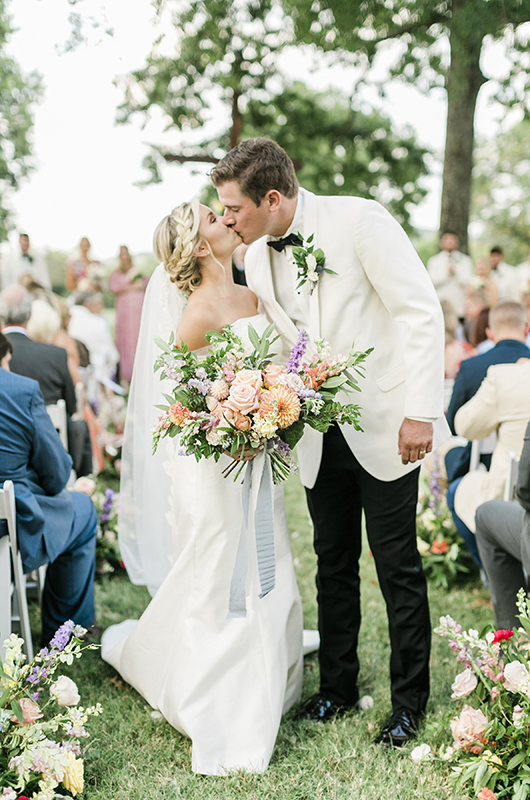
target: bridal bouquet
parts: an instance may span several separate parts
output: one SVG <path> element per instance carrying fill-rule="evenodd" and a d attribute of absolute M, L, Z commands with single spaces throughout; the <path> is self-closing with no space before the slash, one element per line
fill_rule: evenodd
<path fill-rule="evenodd" d="M 22 652 L 23 640 L 13 634 L 3 643 L 6 654 L 4 663 L 0 662 L 0 786 L 3 790 L 1 800 L 15 800 L 22 796 L 36 800 L 52 800 L 59 784 L 73 796 L 83 791 L 84 771 L 80 742 L 89 735 L 85 727 L 88 717 L 100 715 L 101 705 L 89 708 L 78 707 L 80 699 L 76 684 L 67 676 L 59 676 L 54 682 L 52 678 L 61 664 L 70 664 L 81 655 L 83 649 L 93 649 L 95 645 L 83 646 L 79 638 L 86 630 L 68 620 L 58 629 L 48 647 L 41 649 L 30 664 L 25 664 L 25 656 Z"/>
<path fill-rule="evenodd" d="M 291 451 L 302 436 L 305 424 L 325 433 L 333 423 L 351 424 L 359 431 L 360 407 L 353 404 L 342 405 L 334 400 L 338 391 L 360 390 L 354 373 L 363 376 L 363 363 L 371 351 L 357 352 L 352 349 L 347 356 L 333 356 L 324 340 L 315 341 L 315 353 L 304 362 L 303 358 L 309 341 L 308 334 L 302 330 L 286 365 L 282 366 L 272 363 L 271 347 L 278 337 L 271 339 L 275 325 L 270 324 L 261 338 L 253 327 L 248 328 L 253 351 L 247 355 L 242 341 L 228 326 L 222 333 L 209 332 L 206 337 L 213 347 L 206 358 L 200 358 L 184 346 L 179 348 L 158 338 L 156 343 L 164 351 L 155 361 L 155 371 L 161 370 L 161 376 L 174 382 L 173 394 L 164 396 L 168 404 L 158 406 L 163 412 L 153 431 L 153 453 L 162 437 L 180 435 L 181 452 L 197 459 L 213 457 L 216 461 L 226 452 L 237 457 L 245 447 L 256 449 L 266 443 L 275 483 L 279 483 L 296 469 Z M 243 465 L 236 460 L 224 474 L 239 466 L 238 475 Z"/>
<path fill-rule="evenodd" d="M 440 618 L 440 625 L 435 632 L 449 639 L 449 644 L 456 654 L 456 659 L 464 668 L 452 685 L 454 699 L 467 698 L 459 715 L 450 722 L 453 739 L 452 751 L 456 764 L 453 768 L 453 779 L 459 788 L 467 784 L 473 787 L 474 794 L 481 800 L 500 800 L 504 798 L 524 800 L 530 796 L 530 602 L 521 588 L 518 598 L 519 617 L 522 627 L 515 631 L 486 629 L 480 634 L 475 630 L 464 631 L 450 616 Z"/>

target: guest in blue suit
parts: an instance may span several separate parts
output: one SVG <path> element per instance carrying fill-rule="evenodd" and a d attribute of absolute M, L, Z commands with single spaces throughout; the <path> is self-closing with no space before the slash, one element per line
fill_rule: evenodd
<path fill-rule="evenodd" d="M 453 434 L 455 434 L 454 423 L 455 416 L 460 407 L 475 395 L 486 375 L 488 368 L 493 364 L 517 362 L 521 358 L 530 358 L 530 349 L 525 345 L 528 329 L 526 309 L 521 303 L 505 301 L 498 304 L 490 310 L 487 336 L 496 344 L 492 349 L 481 355 L 463 361 L 456 377 L 447 415 L 447 420 Z M 448 451 L 445 457 L 445 464 L 449 483 L 467 473 L 469 468 L 471 445 L 456 447 Z"/>
<path fill-rule="evenodd" d="M 42 640 L 49 641 L 58 627 L 68 619 L 87 628 L 94 622 L 94 581 L 97 516 L 91 500 L 85 494 L 64 490 L 73 465 L 46 411 L 42 394 L 37 381 L 0 369 L 0 487 L 7 480 L 12 480 L 15 486 L 18 540 L 24 571 L 28 572 L 48 563 L 42 601 Z M 0 528 L 0 536 L 7 531 Z"/>

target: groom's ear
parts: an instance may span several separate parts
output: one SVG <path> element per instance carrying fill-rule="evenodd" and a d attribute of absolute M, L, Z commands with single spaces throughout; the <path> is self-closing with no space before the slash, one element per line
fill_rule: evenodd
<path fill-rule="evenodd" d="M 274 212 L 278 211 L 281 205 L 282 199 L 281 193 L 277 190 L 271 189 L 265 195 L 262 202 L 266 202 L 269 211 Z"/>

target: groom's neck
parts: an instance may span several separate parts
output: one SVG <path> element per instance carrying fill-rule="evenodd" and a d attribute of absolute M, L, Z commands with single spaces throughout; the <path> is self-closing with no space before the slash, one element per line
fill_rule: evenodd
<path fill-rule="evenodd" d="M 276 237 L 283 237 L 289 229 L 293 221 L 295 215 L 298 197 L 288 198 L 282 195 L 281 198 L 281 203 L 274 226 L 274 230 L 269 231 L 269 235 Z"/>

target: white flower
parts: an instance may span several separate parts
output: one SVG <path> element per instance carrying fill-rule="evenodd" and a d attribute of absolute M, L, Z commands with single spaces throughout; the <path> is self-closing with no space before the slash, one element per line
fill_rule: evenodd
<path fill-rule="evenodd" d="M 520 728 L 524 727 L 524 723 L 525 713 L 524 709 L 520 706 L 516 705 L 513 710 L 513 724 L 515 728 Z"/>
<path fill-rule="evenodd" d="M 416 763 L 420 763 L 422 761 L 428 760 L 433 758 L 430 746 L 426 743 L 419 745 L 413 749 L 410 755 L 411 759 Z"/>
<path fill-rule="evenodd" d="M 470 694 L 476 688 L 478 681 L 474 673 L 470 668 L 466 668 L 463 672 L 458 675 L 451 687 L 453 691 L 452 699 L 464 697 Z"/>
<path fill-rule="evenodd" d="M 316 268 L 317 264 L 316 257 L 312 254 L 308 254 L 306 258 L 306 263 L 308 270 L 308 272 L 314 272 Z"/>
<path fill-rule="evenodd" d="M 280 376 L 277 383 L 286 386 L 298 394 L 305 388 L 304 384 L 302 380 L 298 374 L 292 372 Z"/>
<path fill-rule="evenodd" d="M 206 433 L 206 439 L 209 444 L 216 447 L 219 443 L 219 434 L 216 428 L 214 427 L 209 429 Z"/>
<path fill-rule="evenodd" d="M 422 556 L 428 554 L 430 551 L 430 547 L 429 543 L 428 543 L 420 537 L 417 537 L 417 547 L 418 551 Z"/>
<path fill-rule="evenodd" d="M 317 272 L 311 269 L 309 269 L 307 273 L 307 278 L 310 282 L 314 283 L 318 282 L 319 276 Z"/>
<path fill-rule="evenodd" d="M 507 664 L 504 670 L 504 682 L 506 689 L 512 692 L 520 692 L 530 697 L 530 676 L 525 666 L 520 661 L 515 661 Z"/>
<path fill-rule="evenodd" d="M 50 694 L 56 698 L 59 706 L 68 706 L 77 705 L 80 699 L 80 696 L 75 682 L 65 676 L 61 676 L 50 688 Z"/>
<path fill-rule="evenodd" d="M 485 638 L 488 644 L 491 644 L 493 641 L 495 634 L 491 631 L 487 633 L 486 632 Z"/>
<path fill-rule="evenodd" d="M 358 705 L 359 709 L 364 711 L 370 709 L 374 706 L 374 702 L 373 697 L 369 696 L 370 695 L 365 695 L 359 700 Z"/>
<path fill-rule="evenodd" d="M 1 796 L 2 800 L 17 800 L 17 793 L 14 789 L 10 788 L 4 788 Z"/>

